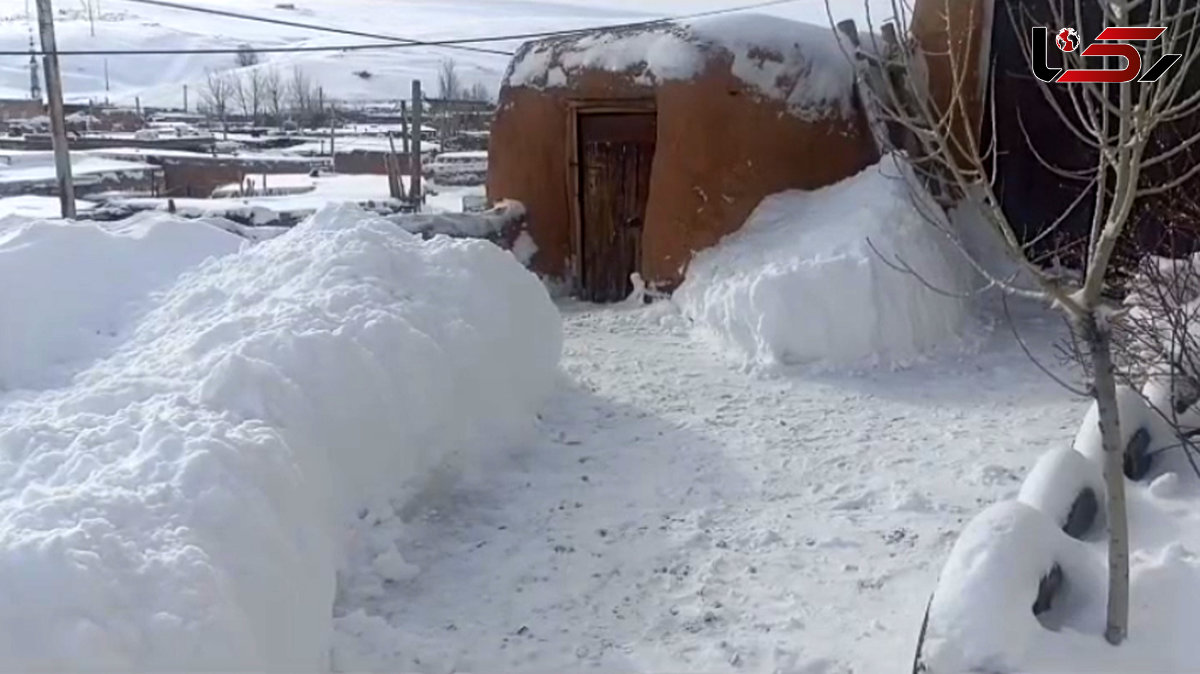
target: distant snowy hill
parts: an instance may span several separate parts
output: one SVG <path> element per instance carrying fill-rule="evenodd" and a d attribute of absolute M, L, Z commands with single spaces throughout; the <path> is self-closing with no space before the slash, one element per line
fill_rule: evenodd
<path fill-rule="evenodd" d="M 733 0 L 543 0 L 189 0 L 189 4 L 265 17 L 420 40 L 433 40 L 580 28 L 719 9 L 739 4 Z M 56 28 L 60 50 L 234 49 L 241 45 L 302 47 L 360 44 L 371 40 L 114 0 L 91 0 L 99 9 L 93 28 L 80 2 L 56 1 Z M 480 82 L 495 94 L 509 58 L 503 55 L 444 48 L 419 47 L 365 51 L 265 54 L 259 68 L 278 68 L 286 78 L 297 65 L 333 99 L 356 101 L 406 99 L 413 78 L 420 78 L 429 93 L 436 94 L 436 71 L 443 59 L 455 58 L 465 87 Z M 67 101 L 105 100 L 131 103 L 136 95 L 143 105 L 182 107 L 184 83 L 189 85 L 189 105 L 194 108 L 208 70 L 236 70 L 235 56 L 228 54 L 76 56 L 63 58 L 64 92 Z M 37 22 L 21 0 L 0 0 L 0 51 L 26 51 Z M 29 94 L 29 73 L 27 56 L 0 56 L 0 96 L 24 98 Z M 824 0 L 798 0 L 794 2 L 756 10 L 820 24 L 828 24 Z M 836 15 L 862 18 L 861 0 L 832 0 Z M 520 40 L 478 46 L 505 51 L 515 50 Z M 883 16 L 888 0 L 871 0 Z"/>

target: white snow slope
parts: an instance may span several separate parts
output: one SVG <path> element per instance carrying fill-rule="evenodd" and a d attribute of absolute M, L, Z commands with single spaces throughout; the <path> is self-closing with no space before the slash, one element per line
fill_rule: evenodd
<path fill-rule="evenodd" d="M 292 0 L 295 10 L 279 8 L 278 0 L 196 0 L 189 4 L 273 18 L 419 40 L 496 36 L 607 25 L 724 8 L 731 4 L 722 0 L 658 0 L 651 5 L 633 0 L 300 0 Z M 80 4 L 57 3 L 56 28 L 60 50 L 237 49 L 242 43 L 263 47 L 302 47 L 368 43 L 372 40 L 110 0 L 91 0 L 100 9 L 94 32 Z M 455 58 L 465 86 L 480 82 L 495 94 L 509 60 L 508 55 L 443 48 L 408 48 L 265 55 L 261 68 L 277 68 L 286 78 L 298 65 L 334 100 L 388 100 L 407 98 L 411 79 L 421 79 L 427 92 L 437 93 L 436 71 L 444 59 Z M 232 54 L 135 56 L 68 56 L 63 58 L 64 94 L 68 101 L 109 100 L 131 103 L 139 95 L 142 105 L 182 107 L 182 84 L 190 85 L 190 108 L 199 103 L 206 71 L 236 69 Z M 26 2 L 0 0 L 0 50 L 25 51 L 35 23 L 26 15 Z M 0 56 L 0 96 L 23 98 L 29 93 L 28 56 Z M 801 0 L 759 10 L 824 26 L 829 25 L 823 0 Z M 838 17 L 863 17 L 863 3 L 857 0 L 833 0 Z M 512 53 L 519 45 L 519 39 L 479 44 L 483 48 Z M 871 0 L 882 17 L 889 0 Z M 372 74 L 367 80 L 353 74 L 363 70 Z"/>
<path fill-rule="evenodd" d="M 905 364 L 937 348 L 958 348 L 975 326 L 969 302 L 932 291 L 926 283 L 947 293 L 967 293 L 973 285 L 963 257 L 914 207 L 899 164 L 890 157 L 843 182 L 814 192 L 796 190 L 768 197 L 756 208 L 742 229 L 694 257 L 675 299 L 700 332 L 717 342 L 735 360 L 752 367 L 811 364 L 840 367 L 863 364 Z M 898 270 L 903 263 L 920 272 L 925 283 Z"/>
<path fill-rule="evenodd" d="M 346 535 L 348 523 L 390 501 L 403 505 L 440 469 L 479 461 L 478 455 L 524 433 L 552 383 L 559 356 L 560 320 L 541 285 L 507 253 L 484 241 L 422 240 L 349 206 L 327 208 L 282 237 L 236 251 L 240 239 L 223 231 L 187 234 L 206 225 L 152 213 L 120 232 L 96 232 L 91 225 L 28 224 L 6 239 L 0 264 L 4 277 L 21 272 L 20 291 L 3 295 L 1 315 L 30 314 L 17 325 L 35 348 L 39 338 L 78 341 L 81 366 L 73 378 L 38 389 L 32 362 L 17 370 L 31 387 L 0 396 L 0 641 L 0 670 L 313 671 L 328 668 L 337 569 L 360 552 L 364 542 Z M 90 296 L 101 296 L 113 320 L 106 335 L 93 338 Z M 109 274 L 94 261 L 119 253 L 104 264 L 159 267 L 157 274 Z M 404 568 L 400 550 L 372 559 L 382 569 Z M 78 287 L 64 289 L 59 276 L 71 276 Z M 217 257 L 184 272 L 206 253 Z M 81 302 L 57 306 L 78 293 Z"/>

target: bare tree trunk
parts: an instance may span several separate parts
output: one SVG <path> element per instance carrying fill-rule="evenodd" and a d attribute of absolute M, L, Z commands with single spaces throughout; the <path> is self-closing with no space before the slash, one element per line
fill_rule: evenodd
<path fill-rule="evenodd" d="M 1122 442 L 1116 387 L 1115 371 L 1112 359 L 1111 336 L 1109 326 L 1098 324 L 1094 312 L 1083 319 L 1082 332 L 1090 352 L 1094 371 L 1094 396 L 1097 402 L 1104 457 L 1103 473 L 1108 493 L 1107 506 L 1107 519 L 1109 526 L 1107 620 L 1105 638 L 1111 644 L 1118 645 L 1126 638 L 1128 630 L 1129 585 L 1129 547 L 1124 468 L 1125 449 Z"/>

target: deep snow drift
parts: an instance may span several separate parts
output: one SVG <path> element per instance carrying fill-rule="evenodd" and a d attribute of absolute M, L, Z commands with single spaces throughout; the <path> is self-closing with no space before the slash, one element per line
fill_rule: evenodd
<path fill-rule="evenodd" d="M 192 224 L 155 213 L 121 236 L 81 225 L 32 222 L 16 230 L 0 258 L 0 275 L 27 274 L 17 291 L 2 296 L 2 315 L 25 333 L 19 349 L 75 323 L 89 328 L 97 315 L 86 300 L 56 306 L 59 298 L 97 298 L 113 320 L 108 351 L 58 388 L 12 393 L 0 399 L 0 632 L 0 669 L 14 671 L 99 669 L 308 671 L 328 668 L 336 571 L 357 543 L 342 532 L 362 509 L 410 498 L 436 468 L 463 462 L 526 431 L 556 376 L 561 322 L 543 287 L 508 254 L 487 242 L 420 238 L 349 206 L 327 208 L 282 237 L 251 246 L 227 232 L 195 233 Z M 137 274 L 62 274 L 94 259 L 98 241 L 116 266 L 154 267 L 160 295 Z M 66 334 L 46 363 L 97 356 L 90 334 Z M 71 276 L 79 287 L 48 286 L 40 296 L 38 283 L 56 275 Z M 29 382 L 41 381 L 34 361 L 16 370 Z M 401 551 L 394 550 L 378 565 L 402 567 Z M 205 255 L 220 256 L 170 280 Z"/>
<path fill-rule="evenodd" d="M 745 364 L 755 367 L 815 363 L 825 365 L 904 364 L 934 349 L 960 346 L 972 329 L 972 306 L 965 300 L 936 293 L 919 280 L 892 267 L 907 264 L 929 284 L 949 293 L 968 291 L 971 281 L 959 252 L 916 210 L 897 161 L 889 157 L 844 182 L 813 192 L 791 191 L 765 198 L 741 230 L 723 239 L 719 245 L 695 256 L 674 299 L 694 325 Z"/>

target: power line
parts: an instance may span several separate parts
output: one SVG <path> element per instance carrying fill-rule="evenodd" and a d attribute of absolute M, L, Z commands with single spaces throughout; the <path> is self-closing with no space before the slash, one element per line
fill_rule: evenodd
<path fill-rule="evenodd" d="M 304 23 L 238 13 L 226 10 L 221 10 L 162 0 L 124 0 L 133 3 L 189 11 L 238 19 L 337 34 L 368 38 L 414 45 L 421 45 L 422 41 L 405 38 Z M 447 47 L 463 50 L 504 55 L 510 55 L 510 52 L 455 44 Z"/>
<path fill-rule="evenodd" d="M 124 0 L 130 2 L 170 6 L 191 11 L 211 13 L 248 20 L 275 23 L 321 31 L 366 36 L 389 41 L 389 43 L 361 43 L 320 46 L 211 48 L 146 50 L 59 50 L 57 54 L 63 56 L 166 55 L 201 54 L 282 53 L 330 52 L 423 47 L 466 48 L 465 45 L 522 40 L 562 37 L 599 31 L 622 30 L 647 27 L 680 21 L 734 13 L 793 3 L 800 0 L 774 0 L 689 14 L 628 23 L 610 24 L 571 29 L 437 40 L 416 40 L 387 36 L 381 36 L 293 22 L 236 14 L 226 11 L 168 3 L 160 0 Z M 0 56 L 46 55 L 39 51 L 0 51 Z M 476 48 L 472 51 L 511 56 L 513 52 L 491 49 Z"/>

